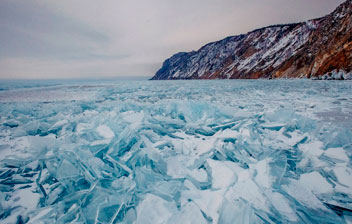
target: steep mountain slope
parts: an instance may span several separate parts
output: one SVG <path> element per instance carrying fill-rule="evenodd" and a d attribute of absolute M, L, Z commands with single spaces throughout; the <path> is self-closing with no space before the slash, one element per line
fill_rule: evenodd
<path fill-rule="evenodd" d="M 171 79 L 245 79 L 268 78 L 318 78 L 325 77 L 346 78 L 351 76 L 352 68 L 352 0 L 348 0 L 337 8 L 334 12 L 324 17 L 300 23 L 271 26 L 255 30 L 244 35 L 232 36 L 219 41 L 207 44 L 197 51 L 187 52 L 183 52 L 176 54 L 164 62 L 161 68 L 152 79 L 154 80 Z"/>

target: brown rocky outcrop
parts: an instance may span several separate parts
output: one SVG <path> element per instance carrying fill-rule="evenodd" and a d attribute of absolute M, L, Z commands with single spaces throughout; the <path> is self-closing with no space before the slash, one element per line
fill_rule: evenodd
<path fill-rule="evenodd" d="M 294 24 L 275 25 L 255 30 L 244 35 L 228 37 L 222 40 L 208 44 L 197 51 L 179 53 L 166 60 L 161 68 L 152 79 L 247 79 L 270 78 L 310 78 L 333 77 L 341 78 L 352 77 L 352 0 L 348 0 L 342 4 L 332 13 L 324 17 Z"/>

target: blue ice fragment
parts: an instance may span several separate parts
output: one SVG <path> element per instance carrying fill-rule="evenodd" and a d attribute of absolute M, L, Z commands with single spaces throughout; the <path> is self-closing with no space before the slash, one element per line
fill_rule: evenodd
<path fill-rule="evenodd" d="M 63 80 L 63 84 L 50 85 L 38 84 L 39 88 L 33 88 L 24 83 L 25 89 L 0 90 L 0 189 L 0 223 L 28 222 L 33 223 L 150 223 L 261 223 L 312 223 L 317 222 L 346 223 L 351 220 L 352 185 L 351 180 L 352 121 L 351 114 L 351 82 L 312 82 L 308 80 L 250 80 L 231 80 L 162 82 L 132 81 L 81 81 L 72 84 Z"/>

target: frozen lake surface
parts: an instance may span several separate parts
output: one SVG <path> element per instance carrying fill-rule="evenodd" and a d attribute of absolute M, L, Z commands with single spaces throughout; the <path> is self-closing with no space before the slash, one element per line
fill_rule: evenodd
<path fill-rule="evenodd" d="M 352 223 L 352 81 L 277 80 L 167 81 L 77 81 L 1 81 L 0 89 L 0 223 L 190 223 Z"/>

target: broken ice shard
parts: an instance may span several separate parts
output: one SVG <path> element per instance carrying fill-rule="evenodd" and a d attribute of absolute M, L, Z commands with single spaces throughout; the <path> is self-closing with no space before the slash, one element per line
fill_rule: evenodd
<path fill-rule="evenodd" d="M 351 164 L 352 146 L 352 82 L 313 82 L 308 80 L 236 81 L 215 81 L 169 82 L 125 81 L 103 82 L 92 85 L 91 81 L 82 81 L 72 84 L 45 85 L 39 88 L 12 88 L 0 92 L 0 223 L 334 223 L 348 223 L 352 221 L 352 168 Z"/>

